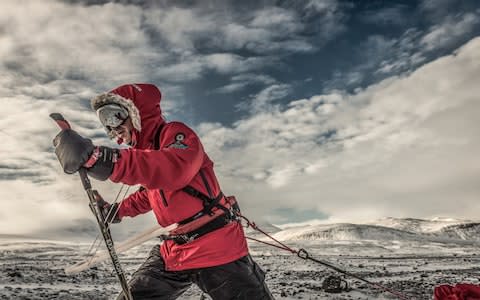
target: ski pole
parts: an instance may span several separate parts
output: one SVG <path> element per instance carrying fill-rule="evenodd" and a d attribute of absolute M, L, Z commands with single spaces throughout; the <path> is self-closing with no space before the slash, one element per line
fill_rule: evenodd
<path fill-rule="evenodd" d="M 99 192 L 93 190 L 85 168 L 81 168 L 79 172 L 82 184 L 89 198 L 89 206 L 92 212 L 95 216 L 106 245 L 108 251 L 111 259 L 118 278 L 125 296 L 126 300 L 133 300 L 133 297 L 129 288 L 125 275 L 121 266 L 120 261 L 114 247 L 114 244 L 108 224 L 104 222 L 101 216 L 97 210 L 95 194 Z M 49 115 L 58 125 L 62 130 L 71 129 L 70 125 L 64 118 L 60 113 L 53 113 Z"/>

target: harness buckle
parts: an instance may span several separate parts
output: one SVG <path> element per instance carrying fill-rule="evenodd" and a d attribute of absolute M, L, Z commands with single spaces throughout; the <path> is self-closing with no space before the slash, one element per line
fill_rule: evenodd
<path fill-rule="evenodd" d="M 183 235 L 174 236 L 173 239 L 174 240 L 178 243 L 178 240 L 176 239 L 180 239 L 182 240 L 181 244 L 189 243 L 190 242 L 194 240 L 198 237 L 198 234 L 193 234 L 190 236 L 189 236 L 185 234 L 181 234 Z"/>

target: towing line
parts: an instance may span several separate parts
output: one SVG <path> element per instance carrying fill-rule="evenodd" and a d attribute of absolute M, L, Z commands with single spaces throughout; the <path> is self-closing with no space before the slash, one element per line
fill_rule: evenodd
<path fill-rule="evenodd" d="M 284 250 L 296 255 L 302 259 L 309 260 L 324 266 L 344 275 L 354 278 L 366 283 L 371 286 L 375 288 L 389 293 L 395 296 L 399 299 L 404 300 L 410 300 L 411 298 L 402 293 L 375 282 L 370 281 L 360 276 L 347 271 L 338 267 L 327 261 L 321 260 L 311 257 L 309 253 L 305 249 L 301 248 L 297 250 L 290 247 L 276 239 L 261 229 L 253 222 L 252 222 L 247 218 L 239 213 L 237 215 L 245 221 L 248 227 L 250 227 L 266 236 L 270 239 L 274 241 L 276 244 L 263 241 L 249 237 L 245 237 L 248 239 Z"/>

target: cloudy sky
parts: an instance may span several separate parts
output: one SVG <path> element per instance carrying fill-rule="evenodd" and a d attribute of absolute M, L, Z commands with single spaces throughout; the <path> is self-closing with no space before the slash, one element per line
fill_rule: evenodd
<path fill-rule="evenodd" d="M 61 112 L 81 134 L 90 137 L 98 144 L 110 144 L 89 105 L 89 98 L 124 83 L 149 82 L 158 85 L 163 94 L 162 106 L 167 120 L 180 120 L 192 126 L 200 135 L 209 154 L 216 164 L 216 171 L 226 194 L 236 194 L 247 217 L 279 224 L 316 219 L 327 221 L 366 221 L 387 216 L 429 218 L 438 216 L 476 219 L 480 210 L 480 125 L 480 4 L 474 0 L 385 1 L 381 0 L 244 1 L 166 1 L 35 1 L 3 0 L 0 5 L 0 202 L 0 234 L 22 234 L 74 226 L 91 217 L 85 196 L 77 176 L 63 175 L 50 143 L 58 130 L 47 115 L 52 112 Z M 94 183 L 108 201 L 114 199 L 121 186 L 110 183 Z M 134 226 L 153 222 L 152 216 L 144 216 Z"/>

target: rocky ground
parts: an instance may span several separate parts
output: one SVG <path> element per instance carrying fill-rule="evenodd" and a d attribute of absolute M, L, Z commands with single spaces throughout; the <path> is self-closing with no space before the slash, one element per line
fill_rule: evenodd
<path fill-rule="evenodd" d="M 82 259 L 89 245 L 64 244 L 39 242 L 4 243 L 0 244 L 0 299 L 114 299 L 119 287 L 113 269 L 108 262 L 74 276 L 66 276 L 62 268 Z M 443 284 L 453 284 L 461 282 L 480 283 L 480 254 L 473 251 L 455 251 L 451 254 L 445 253 L 438 255 L 393 254 L 387 255 L 355 255 L 350 252 L 322 256 L 321 248 L 312 250 L 315 258 L 328 261 L 370 281 L 379 283 L 404 294 L 411 299 L 432 299 L 434 285 Z M 311 261 L 306 261 L 282 251 L 263 246 L 252 245 L 252 253 L 255 259 L 267 273 L 267 282 L 276 299 L 399 299 L 390 294 L 380 292 L 360 280 L 343 277 L 348 281 L 351 291 L 335 294 L 326 293 L 321 289 L 323 279 L 334 272 Z M 145 245 L 120 257 L 128 277 L 143 260 L 142 255 L 148 253 L 150 245 Z M 202 293 L 195 287 L 191 287 L 181 299 L 200 299 Z"/>

